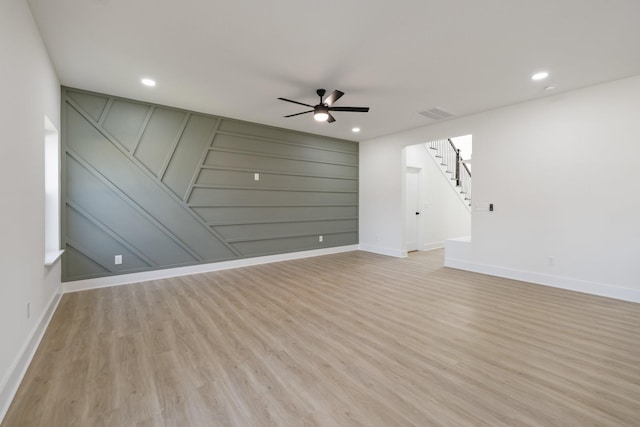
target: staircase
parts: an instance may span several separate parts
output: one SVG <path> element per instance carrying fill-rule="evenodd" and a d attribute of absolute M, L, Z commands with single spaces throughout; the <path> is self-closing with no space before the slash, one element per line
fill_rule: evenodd
<path fill-rule="evenodd" d="M 426 143 L 424 146 L 429 151 L 436 162 L 440 165 L 443 172 L 449 179 L 455 189 L 461 196 L 461 197 L 470 208 L 471 204 L 471 173 L 464 161 L 460 155 L 460 151 L 449 138 L 444 140 L 438 140 Z"/>

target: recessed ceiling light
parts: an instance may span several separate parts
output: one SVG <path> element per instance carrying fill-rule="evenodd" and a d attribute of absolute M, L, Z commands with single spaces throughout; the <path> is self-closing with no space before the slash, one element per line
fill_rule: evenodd
<path fill-rule="evenodd" d="M 156 84 L 155 80 L 148 78 L 143 78 L 141 81 L 143 85 L 151 87 L 156 86 Z"/>
<path fill-rule="evenodd" d="M 352 127 L 352 132 L 356 133 L 360 132 L 360 128 L 358 127 L 354 127 L 353 129 Z"/>
<path fill-rule="evenodd" d="M 542 80 L 548 77 L 549 75 L 549 73 L 545 71 L 541 71 L 543 72 L 539 72 L 532 75 L 531 79 L 535 81 Z"/>

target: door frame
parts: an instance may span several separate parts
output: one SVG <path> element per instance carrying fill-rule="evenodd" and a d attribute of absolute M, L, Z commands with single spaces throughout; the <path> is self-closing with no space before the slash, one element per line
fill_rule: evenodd
<path fill-rule="evenodd" d="M 408 190 L 406 185 L 408 173 L 415 173 L 417 177 L 417 198 L 416 203 L 418 207 L 418 212 L 420 212 L 420 217 L 417 222 L 416 237 L 416 251 L 423 251 L 423 237 L 424 227 L 422 218 L 424 217 L 423 212 L 423 196 L 422 192 L 423 188 L 422 184 L 423 174 L 423 168 L 421 167 L 407 165 L 404 169 L 403 192 L 404 190 L 403 205 L 404 214 L 403 241 L 403 246 L 405 253 L 409 252 L 407 245 L 407 225 L 406 221 L 407 215 L 407 206 Z"/>

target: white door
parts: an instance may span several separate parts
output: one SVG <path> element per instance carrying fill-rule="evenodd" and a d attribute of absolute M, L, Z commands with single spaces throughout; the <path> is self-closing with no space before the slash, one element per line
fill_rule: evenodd
<path fill-rule="evenodd" d="M 410 167 L 408 167 L 406 173 L 406 199 L 405 213 L 406 217 L 405 224 L 405 233 L 406 251 L 413 251 L 418 250 L 419 244 L 419 233 L 420 229 L 419 224 L 420 215 L 419 204 L 419 169 Z"/>

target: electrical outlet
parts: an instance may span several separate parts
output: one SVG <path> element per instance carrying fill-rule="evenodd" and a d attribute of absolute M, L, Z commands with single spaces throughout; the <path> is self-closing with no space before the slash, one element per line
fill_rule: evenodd
<path fill-rule="evenodd" d="M 115 255 L 114 263 L 117 265 L 118 265 L 122 264 L 123 260 L 123 259 L 122 255 Z"/>
<path fill-rule="evenodd" d="M 323 242 L 323 237 L 321 234 L 318 239 L 320 239 L 317 241 L 322 242 Z"/>
<path fill-rule="evenodd" d="M 552 256 L 547 256 L 546 262 L 547 260 L 547 265 L 551 267 L 555 266 L 555 258 Z"/>
<path fill-rule="evenodd" d="M 259 181 L 260 179 L 260 174 L 258 173 L 254 173 L 254 179 L 255 181 Z"/>
<path fill-rule="evenodd" d="M 31 318 L 30 317 L 30 302 L 27 302 L 26 307 L 26 311 L 27 319 Z"/>

